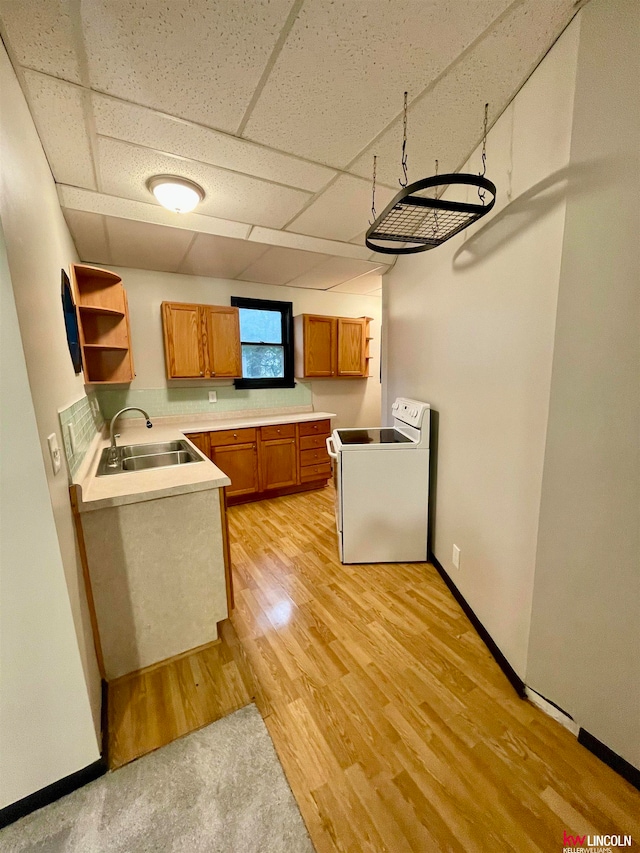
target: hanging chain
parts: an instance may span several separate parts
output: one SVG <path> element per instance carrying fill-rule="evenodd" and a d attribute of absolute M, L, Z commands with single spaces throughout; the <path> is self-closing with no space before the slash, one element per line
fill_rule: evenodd
<path fill-rule="evenodd" d="M 408 183 L 407 162 L 406 146 L 407 142 L 407 96 L 408 94 L 405 90 L 404 95 L 403 131 L 402 155 L 401 162 L 405 180 L 399 179 L 399 183 L 402 188 L 406 187 Z"/>
<path fill-rule="evenodd" d="M 482 172 L 480 173 L 480 177 L 484 177 L 486 173 L 486 140 L 487 134 L 488 112 L 488 104 L 486 102 L 484 112 L 484 126 L 483 133 L 482 156 Z M 484 206 L 485 203 L 486 191 L 478 186 L 478 196 Z"/>
<path fill-rule="evenodd" d="M 438 209 L 434 207 L 433 212 L 433 222 L 432 233 L 434 238 L 437 237 L 438 227 Z M 439 167 L 438 158 L 435 161 L 435 177 L 439 176 L 438 175 L 438 165 Z M 437 189 L 434 197 L 437 198 Z"/>
<path fill-rule="evenodd" d="M 369 222 L 371 226 L 377 218 L 375 207 L 375 201 L 376 179 L 376 165 L 377 157 L 378 156 L 374 155 L 373 160 L 373 169 L 372 192 L 372 202 L 371 211 L 373 219 Z"/>

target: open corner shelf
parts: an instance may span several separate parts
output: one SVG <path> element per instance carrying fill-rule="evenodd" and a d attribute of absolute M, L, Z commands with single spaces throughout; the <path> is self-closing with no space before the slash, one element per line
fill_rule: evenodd
<path fill-rule="evenodd" d="M 120 276 L 108 270 L 81 264 L 72 264 L 71 268 L 74 285 L 85 382 L 91 384 L 128 383 L 134 379 L 134 371 L 131 349 L 127 298 Z"/>

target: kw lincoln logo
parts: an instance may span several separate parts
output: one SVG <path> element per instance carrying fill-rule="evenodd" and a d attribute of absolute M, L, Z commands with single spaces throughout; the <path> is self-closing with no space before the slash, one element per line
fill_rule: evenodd
<path fill-rule="evenodd" d="M 616 848 L 633 847 L 632 835 L 570 835 L 565 829 L 563 837 L 563 853 L 612 853 Z"/>

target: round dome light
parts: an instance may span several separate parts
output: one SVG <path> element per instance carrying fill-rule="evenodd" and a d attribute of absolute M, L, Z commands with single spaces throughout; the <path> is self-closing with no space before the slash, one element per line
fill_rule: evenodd
<path fill-rule="evenodd" d="M 205 197 L 204 191 L 198 184 L 186 179 L 170 175 L 163 175 L 150 178 L 147 184 L 148 188 L 153 194 L 161 205 L 168 209 L 178 213 L 186 213 L 192 211 Z"/>

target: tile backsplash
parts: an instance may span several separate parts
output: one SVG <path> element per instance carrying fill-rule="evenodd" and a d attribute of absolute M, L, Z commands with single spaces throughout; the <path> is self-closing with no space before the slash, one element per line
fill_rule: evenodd
<path fill-rule="evenodd" d="M 65 409 L 59 411 L 59 417 L 65 452 L 71 477 L 73 477 L 79 468 L 90 445 L 96 434 L 102 430 L 104 422 L 95 391 L 89 394 Z M 71 424 L 75 437 L 75 444 L 72 450 L 69 428 Z"/>
<path fill-rule="evenodd" d="M 101 388 L 95 392 L 99 402 L 102 415 L 107 421 L 118 411 L 127 406 L 137 406 L 145 410 L 152 417 L 172 416 L 187 414 L 217 414 L 223 412 L 241 412 L 245 410 L 270 409 L 312 405 L 312 396 L 310 384 L 298 382 L 294 388 L 272 389 L 253 389 L 239 390 L 233 386 L 175 388 L 167 388 L 132 390 L 126 388 L 112 389 Z M 217 402 L 211 404 L 208 399 L 209 390 L 216 390 Z M 124 416 L 140 417 L 140 413 L 132 412 Z"/>

